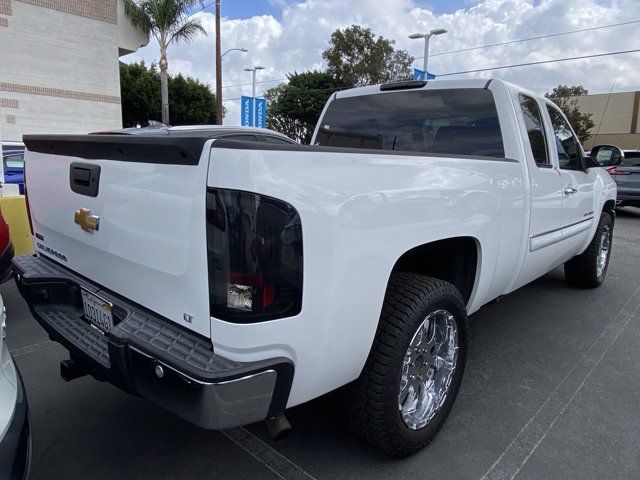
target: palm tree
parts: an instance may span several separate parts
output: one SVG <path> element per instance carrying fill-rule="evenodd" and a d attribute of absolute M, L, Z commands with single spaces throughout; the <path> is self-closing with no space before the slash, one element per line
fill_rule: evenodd
<path fill-rule="evenodd" d="M 167 48 L 173 42 L 183 41 L 189 42 L 201 33 L 207 35 L 198 19 L 188 17 L 187 13 L 199 0 L 124 0 L 126 14 L 133 24 L 148 34 L 152 34 L 158 42 L 160 49 L 160 60 L 159 64 L 160 70 L 162 109 L 162 121 L 165 125 L 169 125 L 168 76 Z"/>

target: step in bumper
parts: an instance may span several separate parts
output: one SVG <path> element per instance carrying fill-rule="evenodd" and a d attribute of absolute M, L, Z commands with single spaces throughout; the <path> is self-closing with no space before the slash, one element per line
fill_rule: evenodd
<path fill-rule="evenodd" d="M 222 429 L 245 425 L 271 418 L 284 411 L 291 387 L 294 367 L 289 359 L 279 358 L 247 363 L 239 362 L 222 357 L 214 352 L 211 341 L 179 327 L 169 320 L 157 315 L 41 256 L 25 255 L 13 258 L 13 271 L 19 290 L 27 302 L 33 315 L 53 340 L 63 345 L 70 353 L 71 358 L 89 371 L 96 379 L 109 382 L 128 392 L 148 399 L 198 426 L 210 429 Z M 109 301 L 113 306 L 114 327 L 106 333 L 89 324 L 83 317 L 81 289 L 85 289 Z"/>

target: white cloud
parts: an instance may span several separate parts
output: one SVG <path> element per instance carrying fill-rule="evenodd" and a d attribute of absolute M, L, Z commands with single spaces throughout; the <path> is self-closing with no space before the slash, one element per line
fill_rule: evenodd
<path fill-rule="evenodd" d="M 397 47 L 406 49 L 415 56 L 422 56 L 422 42 L 408 39 L 407 34 L 438 28 L 446 28 L 448 33 L 432 39 L 429 70 L 439 74 L 482 68 L 638 48 L 638 24 L 602 29 L 456 54 L 437 56 L 437 53 L 523 38 L 617 23 L 633 20 L 629 12 L 639 12 L 637 0 L 485 0 L 467 8 L 448 14 L 437 15 L 427 8 L 418 6 L 410 0 L 309 0 L 298 3 L 271 0 L 283 9 L 280 21 L 268 15 L 222 21 L 222 48 L 245 47 L 249 53 L 231 52 L 223 60 L 223 85 L 250 84 L 251 74 L 241 69 L 261 64 L 267 68 L 258 74 L 258 81 L 284 78 L 287 73 L 325 67 L 320 53 L 327 48 L 331 32 L 355 23 L 369 27 L 377 34 L 397 40 Z M 615 91 L 640 89 L 640 52 L 624 55 L 501 70 L 470 75 L 500 77 L 542 93 L 559 84 L 582 84 L 593 93 L 608 92 L 615 81 Z M 208 37 L 200 37 L 190 44 L 172 45 L 168 51 L 170 71 L 194 76 L 214 86 L 214 16 L 200 11 L 199 17 L 208 33 Z M 239 101 L 230 100 L 251 92 L 251 85 L 223 89 L 227 111 L 226 124 L 239 124 Z M 143 59 L 149 63 L 158 59 L 158 49 L 153 40 L 150 45 L 122 59 L 128 61 Z M 258 83 L 258 94 L 278 83 Z"/>

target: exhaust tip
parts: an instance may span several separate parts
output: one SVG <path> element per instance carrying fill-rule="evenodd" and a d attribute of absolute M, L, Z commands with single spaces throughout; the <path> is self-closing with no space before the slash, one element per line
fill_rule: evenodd
<path fill-rule="evenodd" d="M 270 434 L 274 440 L 278 441 L 282 440 L 288 436 L 291 432 L 292 428 L 284 413 L 277 414 L 277 416 L 267 419 L 265 423 Z"/>

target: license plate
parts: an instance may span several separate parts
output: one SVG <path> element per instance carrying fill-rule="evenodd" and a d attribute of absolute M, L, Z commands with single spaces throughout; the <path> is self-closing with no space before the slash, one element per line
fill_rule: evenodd
<path fill-rule="evenodd" d="M 85 318 L 91 323 L 101 330 L 105 332 L 109 331 L 113 327 L 112 304 L 94 294 L 93 294 L 83 289 L 81 291 Z"/>

